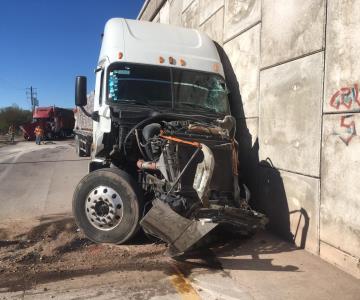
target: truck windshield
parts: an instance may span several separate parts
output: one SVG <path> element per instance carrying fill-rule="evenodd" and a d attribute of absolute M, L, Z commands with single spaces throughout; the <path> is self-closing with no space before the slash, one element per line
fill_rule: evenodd
<path fill-rule="evenodd" d="M 108 90 L 107 94 L 109 103 L 114 104 L 127 104 L 154 106 L 159 107 L 172 108 L 176 111 L 201 111 L 225 114 L 229 113 L 227 92 L 224 80 L 219 75 L 197 71 L 145 65 L 133 64 L 116 64 L 109 67 L 108 76 Z"/>
<path fill-rule="evenodd" d="M 175 104 L 175 109 L 178 108 L 191 107 L 194 109 L 201 109 L 219 113 L 229 113 L 227 92 L 224 80 L 220 76 L 209 73 L 198 72 L 194 71 L 175 69 L 173 69 L 173 81 Z"/>

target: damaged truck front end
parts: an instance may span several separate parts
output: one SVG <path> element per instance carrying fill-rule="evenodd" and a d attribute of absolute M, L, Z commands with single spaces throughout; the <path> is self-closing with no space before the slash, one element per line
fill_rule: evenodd
<path fill-rule="evenodd" d="M 125 126 L 135 113 L 114 106 L 111 110 L 113 125 L 111 136 L 103 137 L 105 141 L 118 141 L 112 145 L 105 144 L 103 153 L 107 153 L 101 169 L 91 173 L 78 185 L 74 197 L 74 213 L 78 224 L 89 238 L 97 242 L 123 243 L 133 236 L 138 230 L 137 222 L 145 233 L 162 240 L 169 245 L 168 253 L 172 256 L 178 256 L 203 244 L 210 239 L 203 239 L 217 229 L 248 235 L 263 227 L 266 222 L 265 216 L 251 209 L 248 203 L 249 193 L 245 185 L 239 185 L 238 174 L 238 157 L 237 142 L 234 137 L 236 127 L 234 117 L 227 115 L 221 119 L 199 115 L 193 116 L 174 113 L 157 113 L 138 122 L 130 128 Z M 105 171 L 114 173 L 119 177 L 127 178 L 131 191 L 123 191 L 117 186 L 113 186 L 108 182 L 104 182 Z M 134 194 L 139 210 L 130 209 L 135 203 L 128 203 L 129 193 Z M 132 214 L 131 222 L 126 220 L 126 214 Z M 123 173 L 113 172 L 121 169 Z M 86 182 L 93 182 L 90 186 Z"/>
<path fill-rule="evenodd" d="M 92 241 L 120 244 L 126 242 L 142 228 L 146 234 L 159 238 L 169 244 L 169 253 L 175 257 L 204 243 L 210 234 L 223 230 L 245 234 L 252 233 L 266 223 L 265 216 L 252 210 L 249 206 L 249 193 L 244 184 L 239 184 L 238 145 L 235 138 L 236 124 L 229 107 L 228 92 L 220 59 L 213 41 L 200 32 L 183 28 L 122 19 L 112 19 L 106 24 L 96 74 L 93 113 L 85 111 L 87 86 L 85 77 L 78 77 L 76 83 L 76 105 L 80 107 L 83 113 L 93 119 L 93 131 L 91 151 L 90 173 L 83 178 L 76 188 L 73 199 L 73 210 L 76 223 Z"/>
<path fill-rule="evenodd" d="M 140 223 L 144 231 L 161 239 L 169 244 L 169 253 L 174 256 L 180 255 L 201 244 L 203 238 L 219 226 L 223 229 L 247 235 L 264 226 L 266 221 L 264 216 L 250 209 L 247 198 L 241 196 L 238 180 L 238 174 L 237 143 L 234 138 L 235 122 L 231 116 L 227 116 L 222 120 L 216 120 L 211 123 L 190 120 L 154 123 L 147 126 L 160 129 L 144 143 L 156 160 L 150 161 L 139 160 L 137 164 L 140 170 L 143 188 L 153 194 L 152 207 L 142 219 Z"/>

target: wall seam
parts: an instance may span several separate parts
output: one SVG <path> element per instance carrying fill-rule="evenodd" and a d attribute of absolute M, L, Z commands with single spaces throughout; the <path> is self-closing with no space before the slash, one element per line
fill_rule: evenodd
<path fill-rule="evenodd" d="M 261 23 L 261 20 L 258 21 L 242 30 L 237 33 L 226 39 L 224 39 L 224 44 L 229 42 L 230 41 L 234 39 L 240 35 L 246 32 L 251 29 L 257 25 Z"/>
<path fill-rule="evenodd" d="M 153 22 L 155 18 L 160 11 L 161 9 L 164 5 L 166 1 L 167 0 L 162 0 L 160 5 L 154 10 L 150 16 L 149 20 L 147 21 L 152 22 Z M 139 20 L 141 20 L 140 18 Z M 144 12 L 145 14 L 145 11 Z"/>
<path fill-rule="evenodd" d="M 319 195 L 318 218 L 318 255 L 320 255 L 320 251 L 321 243 L 320 245 L 321 237 L 320 239 L 321 227 L 320 229 L 321 223 L 321 217 L 322 189 L 322 164 L 323 154 L 322 156 L 323 150 L 323 118 L 324 114 L 325 90 L 325 83 L 326 77 L 325 79 L 326 73 L 325 71 L 326 67 L 326 51 L 327 19 L 327 0 L 324 0 L 324 6 L 325 4 L 324 11 L 325 9 L 324 16 L 324 26 L 323 30 L 324 36 L 323 42 L 324 46 L 323 63 L 323 79 L 322 86 L 321 109 L 321 118 L 320 122 L 321 127 L 320 136 L 320 150 L 319 157 L 320 161 L 319 166 L 319 173 L 320 177 L 319 188 Z"/>
<path fill-rule="evenodd" d="M 224 2 L 223 6 L 224 10 L 223 17 L 222 32 L 222 36 L 221 47 L 223 47 L 225 43 L 224 41 L 225 31 L 225 22 L 226 6 L 226 0 L 222 0 L 224 1 L 223 4 Z"/>
<path fill-rule="evenodd" d="M 280 62 L 267 66 L 261 68 L 260 71 L 262 71 L 275 67 L 291 62 L 309 56 L 322 52 L 326 49 L 325 48 L 321 48 L 321 49 L 316 50 L 299 56 L 286 60 Z"/>
<path fill-rule="evenodd" d="M 347 111 L 337 111 L 323 112 L 324 117 L 326 115 L 334 115 L 345 114 L 349 114 L 360 113 L 360 109 L 355 109 L 357 110 Z"/>
<path fill-rule="evenodd" d="M 258 75 L 258 97 L 257 102 L 258 100 L 257 107 L 258 111 L 257 112 L 258 117 L 257 128 L 257 137 L 258 145 L 261 145 L 260 144 L 260 130 L 261 132 L 260 123 L 260 106 L 261 96 L 261 70 L 260 68 L 262 60 L 262 31 L 263 23 L 262 25 L 263 11 L 264 6 L 263 4 L 263 0 L 261 0 L 260 5 L 261 5 L 260 10 L 260 17 L 259 44 L 259 56 Z M 260 157 L 260 146 L 259 146 L 258 153 L 258 157 Z M 257 188 L 262 188 L 258 186 L 258 181 L 255 185 L 259 187 Z"/>
<path fill-rule="evenodd" d="M 189 2 L 188 6 L 184 9 L 182 9 L 181 14 L 181 15 L 188 10 L 191 5 L 196 1 L 194 0 L 193 0 Z"/>
<path fill-rule="evenodd" d="M 223 8 L 224 8 L 224 5 L 221 6 L 214 12 L 209 16 L 202 22 L 200 24 L 200 21 L 198 27 L 199 25 L 199 27 L 203 25 L 208 21 L 218 12 Z M 225 15 L 225 12 L 224 13 Z"/>
<path fill-rule="evenodd" d="M 328 242 L 323 240 L 320 240 L 320 242 L 325 244 L 337 250 L 342 252 L 347 255 L 355 259 L 359 259 L 359 257 L 355 256 L 353 255 L 355 254 L 352 254 Z"/>
<path fill-rule="evenodd" d="M 260 163 L 259 162 L 259 166 L 270 169 L 274 169 L 279 170 L 285 172 L 294 174 L 307 177 L 315 179 L 320 179 L 320 177 L 312 175 L 306 174 L 299 172 L 292 171 L 287 169 L 276 167 L 278 166 L 267 166 Z"/>

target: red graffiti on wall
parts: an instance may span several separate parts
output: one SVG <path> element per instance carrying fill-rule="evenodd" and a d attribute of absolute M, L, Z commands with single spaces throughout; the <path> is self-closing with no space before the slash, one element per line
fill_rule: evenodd
<path fill-rule="evenodd" d="M 354 83 L 354 87 L 344 87 L 339 90 L 331 97 L 330 104 L 333 108 L 339 109 L 342 104 L 344 107 L 345 105 L 346 109 L 351 109 L 353 102 L 355 106 L 355 102 L 356 103 L 360 106 L 358 85 Z"/>
<path fill-rule="evenodd" d="M 346 137 L 342 136 L 340 136 L 340 139 L 348 146 L 351 140 L 356 134 L 356 132 L 355 121 L 353 120 L 347 124 L 345 122 L 346 119 L 353 117 L 353 115 L 349 115 L 345 116 L 341 116 L 340 122 L 340 126 L 346 128 L 347 133 L 348 133 Z"/>
<path fill-rule="evenodd" d="M 360 107 L 359 93 L 358 84 L 354 84 L 354 87 L 344 87 L 340 89 L 331 97 L 330 101 L 330 105 L 338 110 L 342 105 L 349 111 L 356 103 Z M 355 122 L 353 119 L 351 122 L 345 123 L 347 119 L 353 117 L 353 115 L 349 115 L 345 116 L 340 116 L 340 127 L 345 128 L 346 132 L 338 137 L 348 146 L 353 137 L 357 135 L 356 130 Z"/>

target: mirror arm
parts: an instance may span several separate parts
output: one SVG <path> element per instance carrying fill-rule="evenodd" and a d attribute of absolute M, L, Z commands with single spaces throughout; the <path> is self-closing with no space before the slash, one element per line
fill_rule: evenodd
<path fill-rule="evenodd" d="M 97 121 L 95 122 L 99 122 L 100 118 L 99 116 L 99 112 L 98 111 L 94 111 L 91 115 L 92 120 Z"/>
<path fill-rule="evenodd" d="M 83 106 L 80 106 L 80 108 L 86 116 L 92 118 L 92 113 L 91 115 L 88 111 L 87 112 Z"/>
<path fill-rule="evenodd" d="M 86 116 L 91 118 L 93 120 L 97 122 L 99 122 L 99 115 L 98 111 L 93 111 L 95 112 L 89 113 L 88 110 L 87 112 L 83 106 L 80 106 L 80 108 Z"/>

